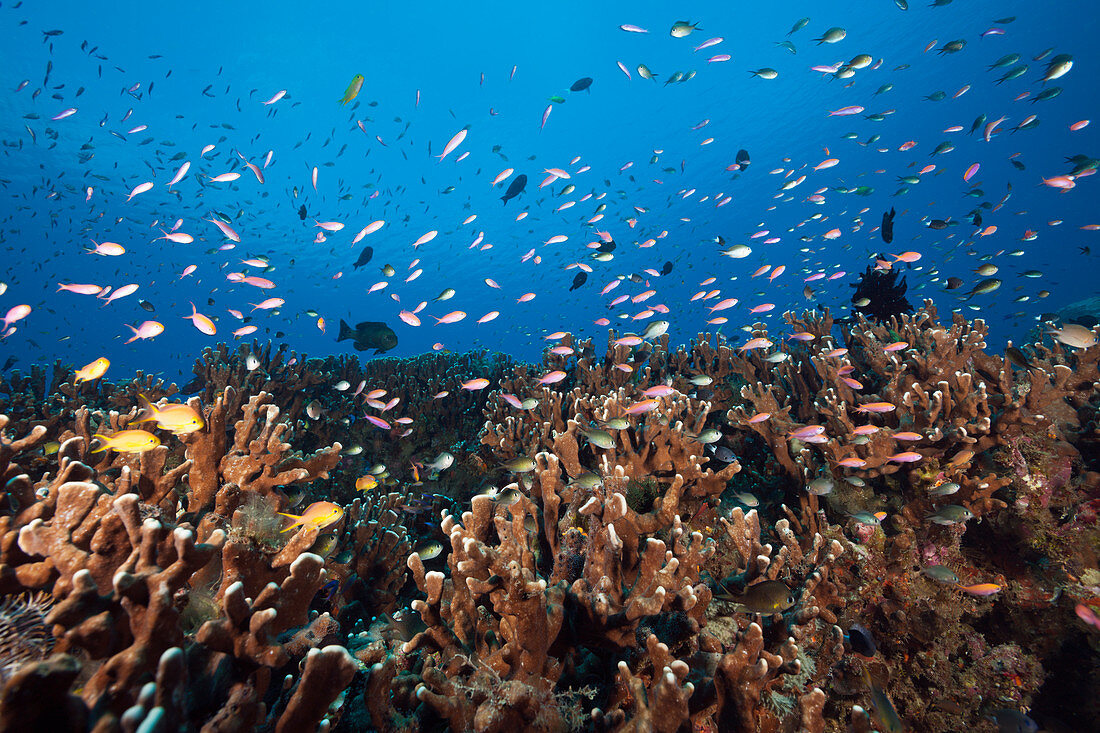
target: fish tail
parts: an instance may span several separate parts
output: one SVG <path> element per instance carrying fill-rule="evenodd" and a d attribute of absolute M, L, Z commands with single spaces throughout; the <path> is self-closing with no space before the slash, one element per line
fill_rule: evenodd
<path fill-rule="evenodd" d="M 343 319 L 341 319 L 339 333 L 337 340 L 338 341 L 354 338 L 354 332 Z"/>
<path fill-rule="evenodd" d="M 90 453 L 96 453 L 105 451 L 109 446 L 108 440 L 109 440 L 108 436 L 105 436 L 97 433 L 93 435 L 93 439 L 98 439 L 102 442 L 100 446 L 91 450 Z"/>
<path fill-rule="evenodd" d="M 304 524 L 301 520 L 301 516 L 296 515 L 292 515 L 280 512 L 277 512 L 277 514 L 288 517 L 295 520 L 295 522 L 284 529 L 280 530 L 280 533 L 286 532 L 291 530 L 299 526 L 304 526 Z"/>

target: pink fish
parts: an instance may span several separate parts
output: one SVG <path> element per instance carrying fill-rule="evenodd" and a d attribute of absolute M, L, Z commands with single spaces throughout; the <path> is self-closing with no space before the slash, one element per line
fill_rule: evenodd
<path fill-rule="evenodd" d="M 466 137 L 468 132 L 467 128 L 463 128 L 450 139 L 446 145 L 442 153 L 436 157 L 441 160 L 444 158 L 462 143 Z"/>
<path fill-rule="evenodd" d="M 150 339 L 158 335 L 164 331 L 164 327 L 161 323 L 154 321 L 145 321 L 136 328 L 126 324 L 134 333 L 133 337 L 124 342 L 127 344 L 139 339 Z"/>
<path fill-rule="evenodd" d="M 870 435 L 876 433 L 881 429 L 876 426 L 872 425 L 865 425 L 857 427 L 853 430 L 853 434 L 858 436 L 861 435 Z"/>
<path fill-rule="evenodd" d="M 708 63 L 717 63 L 729 61 L 731 59 L 731 55 L 727 54 L 717 54 L 707 59 Z"/>
<path fill-rule="evenodd" d="M 503 399 L 510 405 L 516 409 L 522 409 L 522 404 L 520 400 L 515 395 L 511 394 L 500 394 L 501 398 Z"/>
<path fill-rule="evenodd" d="M 541 385 L 553 384 L 562 381 L 567 376 L 565 372 L 560 370 L 556 370 L 549 372 L 535 381 Z"/>
<path fill-rule="evenodd" d="M 51 118 L 51 121 L 57 121 L 69 117 L 73 115 L 77 112 L 77 108 L 68 108 L 59 113 Z"/>
<path fill-rule="evenodd" d="M 109 295 L 105 300 L 104 306 L 116 300 L 132 294 L 140 287 L 136 284 L 128 284 L 119 288 Z"/>
<path fill-rule="evenodd" d="M 324 222 L 315 221 L 315 226 L 329 232 L 340 232 L 345 226 L 343 223 L 334 221 Z"/>
<path fill-rule="evenodd" d="M 767 412 L 763 412 L 761 413 L 757 413 L 747 419 L 747 424 L 757 424 L 765 421 L 771 418 L 771 413 Z"/>
<path fill-rule="evenodd" d="M 399 314 L 399 318 L 408 325 L 416 327 L 421 325 L 421 322 L 417 315 L 407 310 L 402 310 Z"/>
<path fill-rule="evenodd" d="M 629 69 L 620 61 L 616 62 L 620 69 L 626 76 L 629 81 L 632 78 Z"/>
<path fill-rule="evenodd" d="M 670 395 L 675 391 L 672 386 L 663 384 L 661 385 L 657 385 L 650 387 L 643 391 L 643 395 L 648 398 L 662 397 Z"/>
<path fill-rule="evenodd" d="M 659 399 L 648 399 L 646 400 L 637 402 L 625 409 L 625 414 L 632 415 L 642 414 L 656 409 L 659 405 Z"/>
<path fill-rule="evenodd" d="M 216 328 L 213 322 L 206 316 L 198 312 L 193 302 L 191 302 L 192 310 L 192 314 L 184 317 L 191 320 L 195 328 L 205 335 L 216 335 Z"/>
<path fill-rule="evenodd" d="M 185 161 L 179 168 L 167 185 L 170 188 L 185 177 L 190 167 L 190 161 Z"/>
<path fill-rule="evenodd" d="M 214 224 L 221 232 L 224 236 L 234 242 L 240 243 L 240 237 L 234 229 L 217 218 L 212 219 L 207 219 L 203 220 Z"/>
<path fill-rule="evenodd" d="M 480 318 L 476 323 L 481 324 L 486 323 L 495 319 L 500 315 L 498 311 L 490 311 Z"/>
<path fill-rule="evenodd" d="M 366 414 L 364 416 L 365 419 L 377 427 L 384 430 L 388 429 L 391 427 L 389 423 L 382 419 L 372 415 Z"/>
<path fill-rule="evenodd" d="M 774 344 L 766 338 L 762 337 L 758 337 L 749 340 L 739 348 L 739 351 L 751 350 L 771 347 Z"/>
<path fill-rule="evenodd" d="M 891 412 L 897 409 L 894 404 L 887 402 L 873 402 L 871 403 L 865 403 L 857 408 L 857 412 L 862 413 L 880 413 Z"/>
<path fill-rule="evenodd" d="M 438 230 L 432 230 L 419 237 L 413 244 L 414 249 L 435 239 L 438 234 Z"/>
<path fill-rule="evenodd" d="M 893 455 L 888 458 L 889 461 L 899 463 L 907 463 L 920 461 L 924 458 L 921 454 L 914 451 L 905 451 Z"/>
<path fill-rule="evenodd" d="M 32 311 L 31 305 L 21 304 L 11 308 L 6 312 L 2 328 L 7 329 L 10 325 L 27 317 Z"/>
<path fill-rule="evenodd" d="M 704 49 L 717 45 L 723 42 L 724 38 L 720 37 L 715 37 L 705 41 L 701 44 L 693 49 L 693 52 L 697 52 Z"/>
<path fill-rule="evenodd" d="M 964 181 L 969 182 L 973 176 L 977 173 L 980 167 L 980 163 L 975 163 L 968 167 L 963 176 Z"/>
<path fill-rule="evenodd" d="M 280 90 L 274 94 L 271 98 L 262 103 L 265 105 L 270 105 L 275 103 L 282 99 L 286 94 L 288 90 Z"/>
<path fill-rule="evenodd" d="M 493 180 L 491 185 L 495 186 L 510 177 L 514 172 L 514 168 L 506 168 L 497 175 Z"/>
<path fill-rule="evenodd" d="M 541 123 L 540 130 L 544 128 L 550 114 L 552 110 L 552 105 L 548 105 L 545 109 L 543 114 Z"/>
<path fill-rule="evenodd" d="M 269 310 L 281 307 L 285 302 L 283 298 L 272 297 L 264 300 L 257 304 L 249 304 L 253 306 L 253 311 L 259 309 Z"/>
<path fill-rule="evenodd" d="M 865 108 L 861 106 L 847 106 L 834 111 L 829 112 L 829 116 L 847 116 L 859 114 L 863 112 Z"/>
<path fill-rule="evenodd" d="M 153 182 L 143 182 L 132 189 L 127 198 L 127 202 L 131 200 L 132 198 L 153 188 Z"/>
<path fill-rule="evenodd" d="M 857 457 L 849 457 L 838 461 L 837 465 L 844 467 L 855 468 L 861 468 L 866 465 L 866 461 Z"/>
<path fill-rule="evenodd" d="M 209 177 L 210 182 L 230 182 L 238 180 L 241 175 L 237 172 L 227 172 L 213 177 Z"/>
<path fill-rule="evenodd" d="M 887 353 L 900 351 L 909 347 L 909 343 L 904 341 L 898 341 L 887 344 L 883 349 Z"/>
<path fill-rule="evenodd" d="M 89 295 L 97 295 L 104 289 L 100 286 L 92 284 L 72 284 L 58 283 L 58 292 L 65 291 L 71 292 L 76 294 Z"/>
<path fill-rule="evenodd" d="M 825 427 L 820 425 L 808 425 L 789 432 L 788 437 L 792 439 L 796 439 L 804 441 L 810 438 L 822 435 L 825 431 Z"/>
<path fill-rule="evenodd" d="M 457 310 L 447 314 L 440 318 L 436 318 L 437 324 L 438 325 L 445 323 L 450 324 L 463 320 L 467 314 L 463 311 Z"/>
<path fill-rule="evenodd" d="M 471 391 L 480 390 L 488 386 L 489 380 L 485 378 L 473 378 L 461 384 L 461 388 Z"/>
<path fill-rule="evenodd" d="M 235 338 L 240 338 L 240 337 L 254 333 L 257 331 L 257 327 L 253 325 L 247 325 L 233 331 L 232 334 Z"/>
<path fill-rule="evenodd" d="M 628 24 L 620 25 L 620 29 L 626 32 L 643 34 L 645 33 L 649 33 L 649 31 L 636 25 Z"/>

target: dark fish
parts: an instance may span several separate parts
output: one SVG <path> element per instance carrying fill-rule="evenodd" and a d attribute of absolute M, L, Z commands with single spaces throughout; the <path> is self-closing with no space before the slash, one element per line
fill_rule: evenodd
<path fill-rule="evenodd" d="M 149 302 L 145 300 L 139 300 L 139 304 L 141 308 L 148 312 L 155 312 L 155 307 Z"/>
<path fill-rule="evenodd" d="M 601 241 L 596 249 L 596 251 L 600 253 L 608 253 L 612 252 L 616 249 L 617 245 L 613 240 L 607 241 Z"/>
<path fill-rule="evenodd" d="M 585 284 L 587 277 L 587 273 L 583 271 L 576 273 L 572 285 L 569 290 L 571 291 L 575 290 Z"/>
<path fill-rule="evenodd" d="M 341 319 L 339 335 L 337 342 L 350 339 L 354 341 L 354 348 L 360 352 L 371 348 L 375 349 L 375 354 L 384 353 L 396 347 L 398 343 L 398 337 L 392 329 L 382 322 L 362 322 L 357 324 L 354 329 Z"/>
<path fill-rule="evenodd" d="M 893 239 L 893 221 L 897 211 L 892 207 L 890 211 L 883 214 L 880 232 L 883 240 L 886 243 L 891 243 Z"/>
<path fill-rule="evenodd" d="M 9 369 L 18 361 L 18 357 L 10 356 L 5 362 L 2 368 L 5 371 Z"/>
<path fill-rule="evenodd" d="M 660 272 L 663 277 L 671 273 L 673 269 L 673 264 L 670 260 L 665 262 Z"/>
<path fill-rule="evenodd" d="M 855 653 L 865 657 L 874 657 L 877 648 L 872 633 L 860 624 L 853 624 L 848 631 L 847 636 L 850 646 Z"/>
<path fill-rule="evenodd" d="M 751 162 L 749 154 L 746 150 L 742 149 L 738 151 L 735 161 L 742 171 L 747 170 Z"/>
<path fill-rule="evenodd" d="M 570 91 L 578 92 L 590 89 L 593 79 L 589 77 L 585 77 L 578 80 L 570 87 Z"/>
<path fill-rule="evenodd" d="M 946 282 L 946 289 L 952 290 L 956 289 L 962 286 L 964 282 L 961 278 L 955 277 L 949 277 Z"/>
<path fill-rule="evenodd" d="M 353 266 L 356 269 L 369 263 L 373 256 L 373 248 L 370 246 L 365 246 Z"/>
<path fill-rule="evenodd" d="M 525 174 L 521 174 L 512 180 L 506 192 L 501 198 L 502 202 L 506 205 L 507 201 L 519 195 L 525 188 L 527 181 L 527 177 Z"/>
<path fill-rule="evenodd" d="M 1024 354 L 1019 348 L 1012 346 L 1006 347 L 1006 357 L 1008 361 L 1022 369 L 1029 370 L 1033 367 L 1030 362 Z"/>
<path fill-rule="evenodd" d="M 929 222 L 928 227 L 934 230 L 941 230 L 947 228 L 948 224 L 947 221 L 935 219 Z"/>
<path fill-rule="evenodd" d="M 304 204 L 299 207 L 298 213 L 300 220 L 304 221 L 307 216 L 307 212 L 306 208 Z"/>

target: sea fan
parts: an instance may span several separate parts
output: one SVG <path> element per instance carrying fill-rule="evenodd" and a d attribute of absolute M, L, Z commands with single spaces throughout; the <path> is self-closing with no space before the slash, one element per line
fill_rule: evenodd
<path fill-rule="evenodd" d="M 53 645 L 53 638 L 45 619 L 53 600 L 51 596 L 45 593 L 6 597 L 0 605 L 0 682 L 7 681 L 23 664 L 41 661 L 47 658 Z"/>

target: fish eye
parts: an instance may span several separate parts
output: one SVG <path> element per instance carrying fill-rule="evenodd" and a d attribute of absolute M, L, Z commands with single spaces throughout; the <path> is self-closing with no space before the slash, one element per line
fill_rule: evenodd
<path fill-rule="evenodd" d="M 787 599 L 787 603 L 794 606 L 795 600 L 793 596 L 788 596 Z"/>

